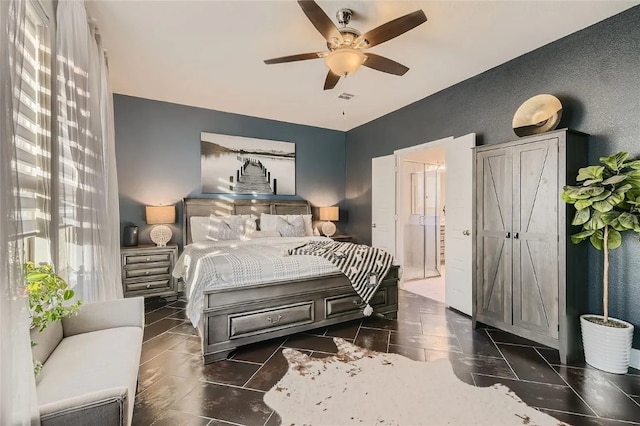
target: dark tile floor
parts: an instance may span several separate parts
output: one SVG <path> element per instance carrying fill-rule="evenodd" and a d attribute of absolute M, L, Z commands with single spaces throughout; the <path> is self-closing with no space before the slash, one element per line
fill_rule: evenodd
<path fill-rule="evenodd" d="M 461 381 L 483 387 L 501 383 L 509 387 L 527 403 L 565 422 L 576 425 L 607 425 L 640 424 L 640 370 L 632 370 L 626 375 L 608 374 L 579 363 L 567 366 L 560 365 L 557 351 L 497 330 L 489 329 L 472 330 L 470 319 L 448 309 L 443 304 L 401 290 L 398 320 L 387 320 L 375 317 L 241 348 L 228 360 L 203 366 L 200 354 L 199 338 L 184 316 L 185 301 L 167 303 L 160 299 L 146 300 L 146 321 L 133 425 L 279 425 L 279 417 L 263 403 L 263 396 L 285 373 L 287 366 L 280 349 L 284 347 L 296 348 L 318 358 L 336 352 L 332 337 L 341 337 L 377 351 L 398 353 L 419 361 L 448 358 Z"/>

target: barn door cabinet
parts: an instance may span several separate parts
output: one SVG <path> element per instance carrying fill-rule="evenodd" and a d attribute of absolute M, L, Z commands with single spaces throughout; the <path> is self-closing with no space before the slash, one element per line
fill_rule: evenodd
<path fill-rule="evenodd" d="M 569 235 L 578 231 L 570 225 L 574 210 L 560 199 L 563 186 L 575 184 L 578 169 L 587 165 L 588 135 L 564 129 L 500 144 L 475 147 L 475 210 L 476 224 L 473 290 L 474 294 L 473 319 L 474 327 L 480 322 L 557 349 L 563 364 L 581 354 L 579 315 L 585 312 L 587 283 L 587 245 L 572 245 Z"/>

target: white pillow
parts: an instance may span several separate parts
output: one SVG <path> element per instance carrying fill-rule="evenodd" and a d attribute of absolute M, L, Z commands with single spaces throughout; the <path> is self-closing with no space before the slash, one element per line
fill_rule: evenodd
<path fill-rule="evenodd" d="M 190 219 L 190 225 L 191 241 L 194 243 L 206 242 L 208 233 L 209 223 L 209 216 L 200 217 L 202 216 L 192 216 Z"/>
<path fill-rule="evenodd" d="M 269 214 L 262 213 L 260 217 L 260 230 L 263 231 L 276 231 L 277 233 L 277 216 Z"/>
<path fill-rule="evenodd" d="M 274 215 L 262 213 L 260 219 L 260 229 L 267 231 L 277 231 L 278 219 L 279 217 L 285 220 L 290 223 L 298 216 L 302 216 L 304 222 L 305 236 L 313 236 L 312 215 Z"/>
<path fill-rule="evenodd" d="M 305 230 L 305 235 L 308 236 L 313 236 L 312 217 L 311 213 L 307 215 L 300 215 L 303 217 Z"/>

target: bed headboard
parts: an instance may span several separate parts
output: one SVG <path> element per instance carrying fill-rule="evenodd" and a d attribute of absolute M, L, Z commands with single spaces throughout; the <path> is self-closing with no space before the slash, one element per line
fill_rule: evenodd
<path fill-rule="evenodd" d="M 239 214 L 252 214 L 259 217 L 261 213 L 282 215 L 299 214 L 311 214 L 311 208 L 309 202 L 305 200 L 285 200 L 263 199 L 241 199 L 235 200 L 203 198 L 185 198 L 183 201 L 183 228 L 185 245 L 191 244 L 190 218 L 194 216 L 210 216 L 211 214 L 223 216 Z"/>

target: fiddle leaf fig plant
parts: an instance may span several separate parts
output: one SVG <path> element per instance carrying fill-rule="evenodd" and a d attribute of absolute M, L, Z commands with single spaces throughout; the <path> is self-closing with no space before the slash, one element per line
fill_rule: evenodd
<path fill-rule="evenodd" d="M 32 261 L 25 264 L 25 279 L 29 296 L 29 306 L 31 318 L 31 327 L 43 331 L 49 324 L 75 314 L 81 305 L 82 302 L 78 300 L 74 303 L 67 303 L 74 297 L 75 293 L 61 277 L 54 273 L 52 266 L 47 264 L 41 264 L 36 266 Z"/>
<path fill-rule="evenodd" d="M 590 243 L 597 249 L 604 252 L 603 291 L 603 297 L 604 323 L 608 323 L 608 289 L 609 251 L 620 247 L 622 243 L 622 233 L 632 231 L 640 235 L 640 160 L 628 160 L 629 154 L 625 152 L 619 152 L 611 156 L 599 158 L 601 164 L 581 168 L 576 179 L 580 186 L 565 186 L 561 197 L 566 203 L 574 205 L 576 212 L 572 221 L 573 225 L 582 226 L 582 231 L 571 236 L 572 243 L 577 244 L 589 239 Z"/>
<path fill-rule="evenodd" d="M 52 266 L 47 264 L 41 264 L 36 266 L 33 262 L 27 262 L 24 266 L 24 277 L 29 297 L 29 308 L 31 319 L 31 328 L 37 328 L 39 332 L 45 330 L 48 325 L 65 317 L 75 315 L 82 302 L 78 300 L 74 303 L 68 302 L 74 297 L 75 293 L 61 277 L 54 273 Z M 33 367 L 35 377 L 39 374 L 43 366 L 41 362 L 34 360 Z M 30 346 L 34 347 L 36 343 L 32 341 Z"/>

